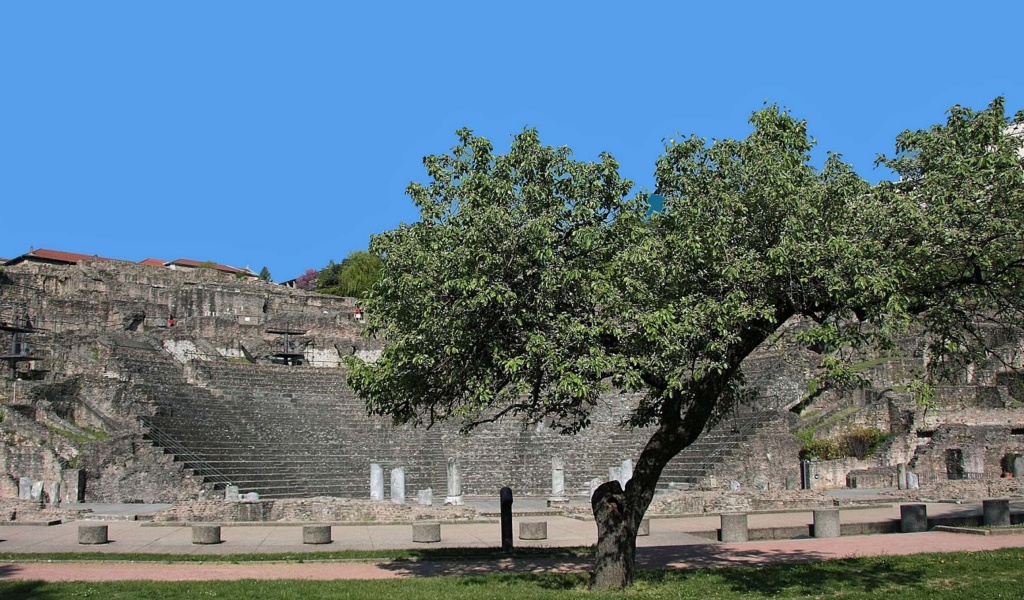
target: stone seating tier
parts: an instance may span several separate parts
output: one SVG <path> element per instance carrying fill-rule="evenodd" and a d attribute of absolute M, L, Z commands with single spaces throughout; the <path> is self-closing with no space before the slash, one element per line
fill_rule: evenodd
<path fill-rule="evenodd" d="M 211 362 L 190 364 L 189 370 L 202 387 L 184 380 L 182 366 L 161 350 L 133 347 L 118 353 L 122 373 L 129 372 L 134 391 L 147 400 L 156 415 L 146 421 L 189 451 L 179 459 L 198 476 L 227 478 L 244 492 L 255 491 L 268 498 L 325 495 L 368 497 L 369 464 L 376 461 L 387 470 L 401 465 L 407 472 L 406 490 L 433 488 L 437 496 L 445 492 L 447 456 L 459 456 L 463 464 L 463 489 L 466 494 L 492 493 L 508 482 L 527 495 L 543 495 L 549 492 L 551 455 L 561 453 L 567 466 L 566 489 L 571 493 L 584 493 L 591 477 L 606 478 L 610 466 L 618 466 L 624 458 L 637 455 L 646 435 L 614 428 L 622 414 L 608 414 L 594 421 L 599 431 L 582 433 L 577 441 L 536 426 L 525 428 L 513 422 L 480 427 L 471 440 L 458 435 L 453 427 L 439 427 L 428 430 L 396 427 L 384 420 L 367 417 L 363 403 L 345 386 L 343 370 Z M 731 442 L 727 439 L 709 438 L 704 449 L 679 463 L 683 469 L 697 469 L 706 456 Z M 535 489 L 516 482 L 533 481 Z"/>

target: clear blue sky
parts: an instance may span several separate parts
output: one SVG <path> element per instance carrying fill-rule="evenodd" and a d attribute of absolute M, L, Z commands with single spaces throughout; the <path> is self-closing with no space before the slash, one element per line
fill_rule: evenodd
<path fill-rule="evenodd" d="M 12 258 L 35 246 L 134 260 L 190 258 L 269 270 L 279 282 L 368 246 L 369 236 L 418 217 L 403 190 L 410 180 L 423 180 L 422 156 L 451 148 L 456 128 L 467 125 L 502 148 L 525 126 L 538 128 L 545 144 L 571 146 L 579 159 L 593 159 L 604 149 L 618 157 L 624 175 L 649 189 L 663 139 L 679 132 L 713 138 L 745 136 L 747 116 L 767 101 L 782 104 L 807 121 L 821 151 L 837 150 L 872 182 L 887 175 L 872 167 L 876 154 L 891 151 L 896 133 L 942 121 L 953 103 L 982 108 L 996 96 L 1005 95 L 1011 113 L 1024 107 L 1022 12 L 1016 2 L 558 2 L 362 2 L 98 2 L 5 2 L 0 5 L 0 257 Z"/>

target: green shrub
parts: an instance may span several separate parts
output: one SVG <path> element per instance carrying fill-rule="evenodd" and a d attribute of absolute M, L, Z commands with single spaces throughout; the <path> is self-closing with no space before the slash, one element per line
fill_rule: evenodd
<path fill-rule="evenodd" d="M 849 457 L 853 457 L 863 460 L 873 455 L 882 443 L 892 438 L 894 434 L 874 428 L 865 427 L 851 430 L 836 437 L 825 439 L 813 439 L 813 432 L 803 432 L 796 434 L 803 444 L 800 455 L 802 459 L 816 458 L 820 460 L 835 460 Z"/>

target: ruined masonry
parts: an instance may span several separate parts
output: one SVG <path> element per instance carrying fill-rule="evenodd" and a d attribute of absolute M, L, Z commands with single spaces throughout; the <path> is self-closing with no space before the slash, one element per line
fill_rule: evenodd
<path fill-rule="evenodd" d="M 455 425 L 416 430 L 368 416 L 361 401 L 345 386 L 344 357 L 353 354 L 373 358 L 380 344 L 361 337 L 354 302 L 201 269 L 175 271 L 110 260 L 73 265 L 17 264 L 0 274 L 0 343 L 18 353 L 0 384 L 0 498 L 25 498 L 45 502 L 170 502 L 194 500 L 330 496 L 429 503 L 434 490 L 445 490 L 445 503 L 461 505 L 463 496 L 493 496 L 506 484 L 519 494 L 560 501 L 582 496 L 610 476 L 626 480 L 650 431 L 623 429 L 619 424 L 636 398 L 612 396 L 587 431 L 569 438 L 543 426 L 509 422 L 487 425 L 464 437 Z M 1021 364 L 1021 336 L 992 331 L 1002 362 L 966 367 L 962 381 L 940 389 L 933 409 L 918 409 L 907 387 L 925 361 L 921 340 L 907 339 L 908 361 L 865 356 L 864 371 L 875 383 L 873 388 L 827 391 L 808 409 L 792 412 L 807 395 L 806 379 L 815 358 L 811 350 L 787 345 L 756 353 L 744 366 L 749 384 L 759 392 L 755 401 L 725 415 L 694 445 L 677 456 L 662 476 L 661 489 L 725 489 L 772 490 L 841 487 L 895 487 L 912 479 L 923 486 L 938 481 L 1021 476 L 1024 453 L 1024 381 L 1003 366 Z M 801 438 L 828 440 L 865 427 L 885 435 L 870 457 L 800 462 Z"/>

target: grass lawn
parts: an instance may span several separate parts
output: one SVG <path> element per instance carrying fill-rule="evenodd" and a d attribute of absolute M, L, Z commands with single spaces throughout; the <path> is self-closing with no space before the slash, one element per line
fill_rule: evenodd
<path fill-rule="evenodd" d="M 324 599 L 452 599 L 483 600 L 493 598 L 535 599 L 608 598 L 684 598 L 709 599 L 754 598 L 864 598 L 923 599 L 1024 599 L 1024 549 L 1007 549 L 987 552 L 874 557 L 801 564 L 707 570 L 642 572 L 633 588 L 622 592 L 588 592 L 586 575 L 524 574 L 502 574 L 468 577 L 435 577 L 373 581 L 260 581 L 172 583 L 156 582 L 60 583 L 0 581 L 0 598 L 7 600 L 41 600 L 88 597 L 106 600 L 151 599 L 240 598 L 320 600 Z"/>

